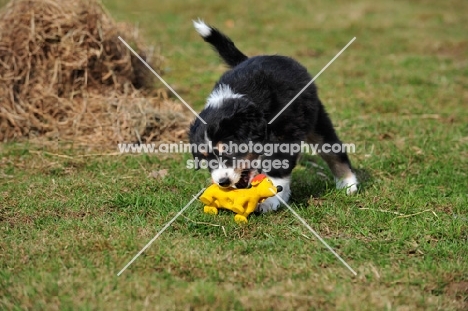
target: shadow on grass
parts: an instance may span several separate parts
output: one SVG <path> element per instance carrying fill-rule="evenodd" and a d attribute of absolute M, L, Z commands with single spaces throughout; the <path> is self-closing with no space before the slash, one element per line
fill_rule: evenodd
<path fill-rule="evenodd" d="M 361 193 L 365 192 L 374 181 L 374 178 L 368 169 L 354 169 L 354 171 L 356 175 L 359 182 L 359 193 Z"/>
<path fill-rule="evenodd" d="M 292 175 L 291 194 L 291 202 L 301 206 L 306 207 L 310 205 L 310 200 L 316 198 L 324 197 L 329 193 L 335 191 L 335 185 L 334 178 L 325 162 L 319 158 L 311 155 L 303 155 L 300 159 L 298 165 Z M 359 193 L 365 192 L 365 191 L 373 181 L 373 177 L 369 171 L 365 169 L 354 169 L 359 183 Z"/>

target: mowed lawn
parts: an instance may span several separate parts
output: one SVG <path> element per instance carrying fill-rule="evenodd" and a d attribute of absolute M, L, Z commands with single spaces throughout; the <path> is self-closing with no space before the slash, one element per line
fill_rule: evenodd
<path fill-rule="evenodd" d="M 143 154 L 117 155 L 118 149 L 85 151 L 63 146 L 59 148 L 43 147 L 22 142 L 0 144 L 0 310 L 414 310 L 466 310 L 468 306 L 468 46 L 467 1 L 244 1 L 191 1 L 107 0 L 103 2 L 116 20 L 138 24 L 148 41 L 157 45 L 165 58 L 163 78 L 199 111 L 216 80 L 226 69 L 212 49 L 193 31 L 191 20 L 199 17 L 224 31 L 246 55 L 280 54 L 294 57 L 308 68 L 312 75 L 318 72 L 354 37 L 358 38 L 317 80 L 319 95 L 326 106 L 343 141 L 356 144 L 356 151 L 350 157 L 361 181 L 360 194 L 349 197 L 334 189 L 332 176 L 322 160 L 312 155 L 304 156 L 294 172 L 291 205 L 358 273 L 355 277 L 285 208 L 275 213 L 250 217 L 247 226 L 237 226 L 229 212 L 214 216 L 203 214 L 201 202 L 194 202 L 121 276 L 116 275 L 198 191 L 209 184 L 208 171 L 192 171 L 185 168 L 189 154 L 163 156 Z M 154 178 L 155 172 L 168 169 L 165 177 Z"/>

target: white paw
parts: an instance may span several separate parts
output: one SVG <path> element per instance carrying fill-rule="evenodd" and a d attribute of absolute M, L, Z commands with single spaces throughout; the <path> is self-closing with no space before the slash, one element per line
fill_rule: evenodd
<path fill-rule="evenodd" d="M 353 184 L 349 186 L 346 189 L 346 193 L 347 195 L 351 195 L 357 193 L 358 189 L 357 184 Z"/>
<path fill-rule="evenodd" d="M 358 182 L 356 177 L 353 173 L 352 175 L 343 179 L 335 179 L 336 183 L 336 188 L 339 189 L 346 189 L 346 193 L 347 195 L 351 195 L 357 192 L 358 190 L 358 186 L 357 188 Z"/>
<path fill-rule="evenodd" d="M 275 211 L 280 207 L 280 203 L 281 203 L 279 199 L 275 197 L 271 197 L 269 198 L 268 198 L 263 202 L 257 205 L 256 212 L 265 213 L 273 211 Z"/>

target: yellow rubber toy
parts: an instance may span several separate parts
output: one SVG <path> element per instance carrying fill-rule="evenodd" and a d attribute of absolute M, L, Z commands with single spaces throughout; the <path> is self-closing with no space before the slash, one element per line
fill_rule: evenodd
<path fill-rule="evenodd" d="M 204 212 L 210 214 L 218 215 L 218 209 L 225 209 L 233 211 L 236 214 L 234 218 L 235 222 L 240 224 L 247 223 L 247 218 L 255 209 L 258 203 L 262 202 L 267 198 L 275 195 L 282 190 L 282 186 L 275 187 L 271 180 L 265 174 L 259 174 L 251 181 L 251 187 L 246 189 L 224 188 L 220 187 L 216 184 L 210 185 L 198 199 L 204 204 Z"/>

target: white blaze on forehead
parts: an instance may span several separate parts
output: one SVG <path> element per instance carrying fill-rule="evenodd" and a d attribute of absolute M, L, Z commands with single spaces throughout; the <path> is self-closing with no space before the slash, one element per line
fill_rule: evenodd
<path fill-rule="evenodd" d="M 231 89 L 229 85 L 224 84 L 220 84 L 215 88 L 209 96 L 205 107 L 218 108 L 222 105 L 224 99 L 233 98 L 240 98 L 244 95 L 236 93 Z"/>

